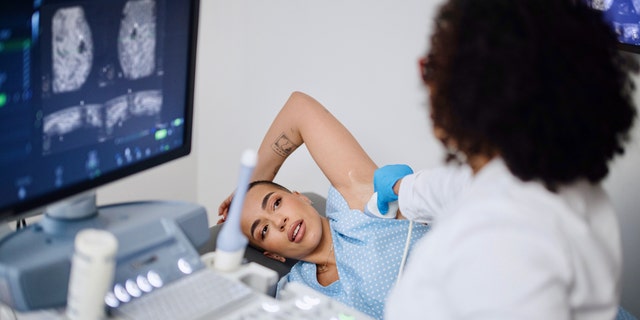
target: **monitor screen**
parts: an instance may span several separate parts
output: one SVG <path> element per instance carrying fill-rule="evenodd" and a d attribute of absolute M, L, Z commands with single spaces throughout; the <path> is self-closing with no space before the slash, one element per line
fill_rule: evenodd
<path fill-rule="evenodd" d="M 632 52 L 640 53 L 640 1 L 636 0 L 584 0 L 590 7 L 602 11 L 606 21 L 613 29 L 617 35 L 621 49 Z"/>
<path fill-rule="evenodd" d="M 0 221 L 20 218 L 27 212 L 185 155 L 190 153 L 198 3 L 194 0 L 33 0 L 4 3 L 0 15 L 0 193 Z"/>

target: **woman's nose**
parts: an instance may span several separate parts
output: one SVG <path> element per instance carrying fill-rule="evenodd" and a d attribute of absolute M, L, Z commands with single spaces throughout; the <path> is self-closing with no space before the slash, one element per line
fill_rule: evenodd
<path fill-rule="evenodd" d="M 285 217 L 284 218 L 280 220 L 279 225 L 279 227 L 281 231 L 285 231 L 285 228 L 288 221 L 288 219 L 289 218 Z"/>

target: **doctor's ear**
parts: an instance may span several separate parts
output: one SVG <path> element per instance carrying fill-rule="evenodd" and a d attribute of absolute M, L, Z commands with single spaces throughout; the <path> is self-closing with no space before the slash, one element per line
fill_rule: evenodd
<path fill-rule="evenodd" d="M 264 250 L 263 255 L 274 260 L 275 260 L 279 261 L 283 263 L 287 260 L 284 257 L 274 253 L 266 251 L 265 252 Z"/>

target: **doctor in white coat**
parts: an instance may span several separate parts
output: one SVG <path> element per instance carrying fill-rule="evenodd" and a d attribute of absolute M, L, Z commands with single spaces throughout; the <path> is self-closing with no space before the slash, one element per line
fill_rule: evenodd
<path fill-rule="evenodd" d="M 436 15 L 430 50 L 420 67 L 430 94 L 430 111 L 435 134 L 450 151 L 449 159 L 462 164 L 462 168 L 446 168 L 409 174 L 400 166 L 387 166 L 377 170 L 374 183 L 382 212 L 387 202 L 399 199 L 400 213 L 410 219 L 433 224 L 432 229 L 414 249 L 401 279 L 391 293 L 386 304 L 384 319 L 614 319 L 619 302 L 621 274 L 621 242 L 615 212 L 600 183 L 608 173 L 609 161 L 621 152 L 637 114 L 631 98 L 632 89 L 630 74 L 635 68 L 621 57 L 616 48 L 616 37 L 603 21 L 601 16 L 578 1 L 564 0 L 447 0 Z"/>

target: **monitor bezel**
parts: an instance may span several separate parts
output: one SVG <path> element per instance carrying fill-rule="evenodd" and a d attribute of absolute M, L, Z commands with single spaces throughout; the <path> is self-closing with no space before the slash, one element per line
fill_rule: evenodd
<path fill-rule="evenodd" d="M 638 45 L 634 45 L 618 41 L 618 49 L 623 51 L 635 54 L 640 54 L 640 46 Z"/>

